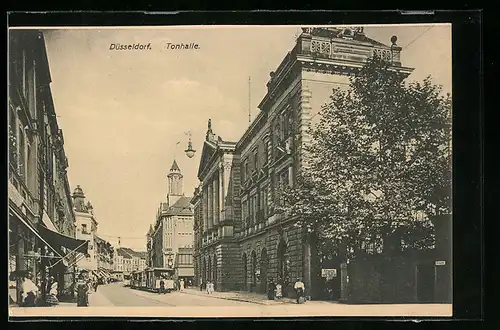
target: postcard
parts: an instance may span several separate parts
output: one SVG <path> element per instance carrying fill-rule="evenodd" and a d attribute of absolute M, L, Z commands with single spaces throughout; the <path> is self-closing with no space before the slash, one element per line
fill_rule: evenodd
<path fill-rule="evenodd" d="M 452 316 L 451 99 L 451 24 L 402 24 L 398 25 L 272 26 L 212 26 L 18 27 L 8 29 L 9 231 L 9 313 L 10 317 L 91 316 L 187 318 L 194 317 L 421 316 Z"/>

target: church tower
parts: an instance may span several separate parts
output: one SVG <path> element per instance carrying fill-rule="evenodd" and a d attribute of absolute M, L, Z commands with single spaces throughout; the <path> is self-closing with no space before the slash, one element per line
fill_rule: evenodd
<path fill-rule="evenodd" d="M 168 181 L 168 191 L 167 198 L 168 206 L 173 205 L 180 197 L 184 196 L 183 191 L 183 176 L 179 167 L 177 163 L 174 158 L 173 164 L 170 169 L 170 173 L 167 175 Z"/>

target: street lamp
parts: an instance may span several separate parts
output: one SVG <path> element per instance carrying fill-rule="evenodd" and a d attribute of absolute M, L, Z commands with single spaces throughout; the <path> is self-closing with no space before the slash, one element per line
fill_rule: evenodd
<path fill-rule="evenodd" d="M 188 147 L 185 151 L 187 157 L 189 158 L 193 158 L 195 154 L 196 150 L 193 149 L 192 145 L 191 136 L 191 132 L 189 131 L 186 133 L 189 137 L 188 143 Z"/>

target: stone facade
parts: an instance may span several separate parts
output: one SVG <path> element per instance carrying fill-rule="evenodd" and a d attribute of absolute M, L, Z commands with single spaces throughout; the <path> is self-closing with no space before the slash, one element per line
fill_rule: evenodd
<path fill-rule="evenodd" d="M 303 147 L 312 140 L 308 133 L 310 125 L 318 121 L 320 108 L 328 102 L 334 88 L 345 88 L 349 82 L 349 77 L 359 71 L 369 57 L 378 56 L 386 59 L 403 74 L 408 75 L 413 69 L 401 67 L 400 56 L 401 48 L 396 45 L 388 46 L 367 37 L 362 28 L 303 28 L 294 48 L 288 53 L 276 70 L 270 73 L 267 93 L 259 105 L 260 112 L 239 141 L 230 145 L 213 134 L 210 121 L 200 164 L 198 177 L 202 183 L 196 191 L 192 202 L 195 206 L 195 241 L 196 272 L 199 281 L 216 280 L 216 286 L 223 290 L 233 287 L 251 291 L 266 292 L 266 282 L 272 278 L 285 284 L 285 293 L 290 290 L 296 278 L 302 278 L 306 284 L 306 294 L 313 295 L 320 277 L 314 250 L 302 228 L 297 226 L 297 219 L 286 218 L 275 210 L 282 202 L 280 191 L 281 187 L 294 184 L 295 175 L 307 166 L 307 155 Z M 212 190 L 212 183 L 227 156 L 231 154 L 232 166 L 228 179 L 233 184 L 231 197 Z M 223 199 L 223 204 L 219 204 L 227 213 L 228 201 L 231 205 L 230 227 L 225 227 L 226 221 L 220 222 L 221 210 L 212 208 L 212 195 Z M 231 278 L 220 277 L 218 272 L 234 274 Z M 212 267 L 214 257 L 217 261 L 215 273 Z M 232 230 L 221 237 L 224 228 Z M 233 263 L 225 263 L 224 258 L 233 259 Z M 222 245 L 223 239 L 229 243 Z"/>
<path fill-rule="evenodd" d="M 68 268 L 61 262 L 49 269 L 49 261 L 64 257 L 70 252 L 63 246 L 56 246 L 55 242 L 48 242 L 41 234 L 40 227 L 73 238 L 75 237 L 75 214 L 73 210 L 67 173 L 68 161 L 65 153 L 63 133 L 58 124 L 50 86 L 51 78 L 44 37 L 41 31 L 34 30 L 10 30 L 9 35 L 9 91 L 8 110 L 9 142 L 8 150 L 9 242 L 9 274 L 19 278 L 19 274 L 28 270 L 34 275 L 33 281 L 42 287 L 49 275 L 53 275 L 59 283 L 59 297 L 72 296 L 75 270 L 69 256 L 67 260 Z M 9 286 L 13 303 L 19 301 L 20 280 L 12 281 Z"/>

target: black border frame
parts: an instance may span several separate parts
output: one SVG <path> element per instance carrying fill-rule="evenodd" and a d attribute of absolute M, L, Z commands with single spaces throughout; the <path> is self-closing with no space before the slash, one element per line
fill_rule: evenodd
<path fill-rule="evenodd" d="M 482 76 L 484 72 L 482 46 L 483 48 L 482 27 L 483 14 L 479 9 L 468 11 L 440 11 L 410 14 L 398 11 L 271 11 L 193 12 L 183 11 L 174 13 L 142 12 L 53 12 L 40 13 L 12 12 L 8 14 L 8 26 L 119 26 L 142 25 L 237 25 L 246 24 L 250 25 L 263 24 L 273 25 L 284 24 L 360 24 L 383 24 L 452 23 L 453 73 L 453 169 L 453 243 L 454 273 L 453 288 L 453 320 L 481 320 L 484 316 L 484 251 L 483 247 L 484 161 L 484 113 Z M 313 317 L 306 321 L 335 320 L 353 329 L 352 320 L 384 320 L 397 321 L 420 320 L 451 320 L 447 318 L 396 318 L 392 317 L 372 318 L 319 318 Z M 126 320 L 122 318 L 91 318 L 75 317 L 71 320 L 85 321 L 105 321 L 109 320 L 151 322 L 156 319 L 132 318 Z M 28 321 L 34 318 L 11 317 L 11 321 Z M 45 318 L 49 320 L 69 320 L 69 318 Z M 297 321 L 293 318 L 275 319 L 285 321 Z M 235 319 L 243 322 L 251 319 Z M 211 319 L 221 321 L 231 319 Z M 259 319 L 258 323 L 268 321 Z M 42 318 L 36 318 L 37 323 Z M 162 319 L 168 321 L 173 319 Z"/>

